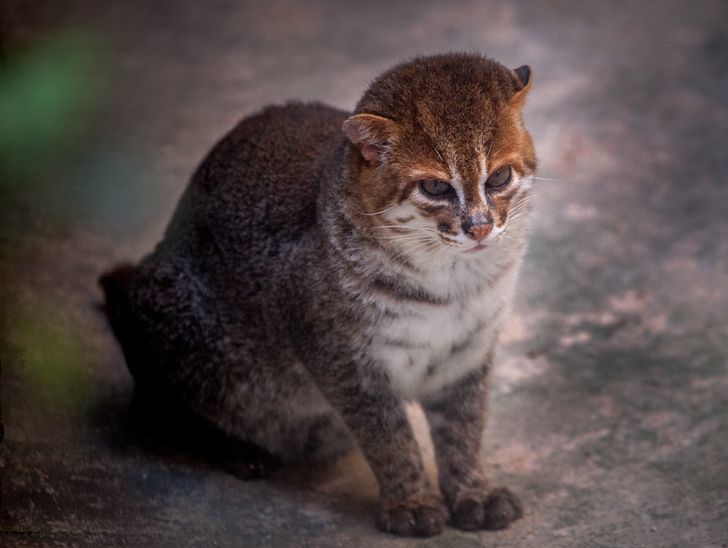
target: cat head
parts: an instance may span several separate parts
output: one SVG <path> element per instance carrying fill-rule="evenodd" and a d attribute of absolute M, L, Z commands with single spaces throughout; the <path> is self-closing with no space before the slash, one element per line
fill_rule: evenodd
<path fill-rule="evenodd" d="M 421 58 L 396 66 L 375 80 L 359 102 L 353 115 L 344 122 L 342 130 L 351 143 L 351 171 L 362 222 L 379 238 L 386 231 L 391 242 L 398 242 L 413 252 L 417 249 L 429 253 L 444 247 L 456 252 L 474 253 L 496 243 L 523 212 L 536 162 L 532 141 L 522 122 L 521 110 L 531 84 L 531 71 L 526 65 L 513 70 L 483 56 L 472 54 L 448 54 Z"/>

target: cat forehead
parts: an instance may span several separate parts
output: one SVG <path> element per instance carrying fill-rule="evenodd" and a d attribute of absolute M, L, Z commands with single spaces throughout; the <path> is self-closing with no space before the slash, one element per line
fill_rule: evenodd
<path fill-rule="evenodd" d="M 402 129 L 400 145 L 403 159 L 429 158 L 435 162 L 463 175 L 474 171 L 483 172 L 486 166 L 490 167 L 521 155 L 522 134 L 526 131 L 508 108 L 474 110 L 470 116 L 444 116 L 435 118 L 430 114 L 412 121 L 401 120 L 400 125 Z"/>
<path fill-rule="evenodd" d="M 440 149 L 457 148 L 468 146 L 479 148 L 493 141 L 502 139 L 517 132 L 518 128 L 512 112 L 507 106 L 482 103 L 473 105 L 464 100 L 459 109 L 440 108 L 436 109 L 420 109 L 409 117 L 405 116 L 399 121 L 403 136 L 436 144 Z"/>
<path fill-rule="evenodd" d="M 395 67 L 383 75 L 370 86 L 357 107 L 356 112 L 368 112 L 395 121 L 403 137 L 415 144 L 435 143 L 441 151 L 451 146 L 456 148 L 484 146 L 504 135 L 514 135 L 518 133 L 519 108 L 511 101 L 517 90 L 515 73 L 499 63 L 479 55 L 461 54 L 449 54 L 418 59 Z"/>
<path fill-rule="evenodd" d="M 510 165 L 521 175 L 533 170 L 535 166 L 534 153 L 525 129 L 517 120 L 507 120 L 508 115 L 500 113 L 500 119 L 495 120 L 474 118 L 466 124 L 453 124 L 445 130 L 428 131 L 424 126 L 413 128 L 411 134 L 403 133 L 400 145 L 391 151 L 397 166 L 414 168 L 420 178 L 433 178 L 448 181 L 454 184 L 481 184 L 490 173 L 506 165 Z"/>
<path fill-rule="evenodd" d="M 356 107 L 355 114 L 345 123 L 345 133 L 371 163 L 381 155 L 390 170 L 400 170 L 405 166 L 426 162 L 468 177 L 482 176 L 485 169 L 497 168 L 498 156 L 511 156 L 525 160 L 517 164 L 535 165 L 529 137 L 522 123 L 521 109 L 531 83 L 530 68 L 524 65 L 513 71 L 486 57 L 476 54 L 447 54 L 417 59 L 395 66 L 373 82 Z"/>
<path fill-rule="evenodd" d="M 461 123 L 467 121 L 464 112 L 497 109 L 498 105 L 506 103 L 518 90 L 518 79 L 512 71 L 493 60 L 477 54 L 447 54 L 420 58 L 397 65 L 376 79 L 363 96 L 356 110 L 360 112 L 371 112 L 393 119 L 429 115 L 437 119 L 451 118 Z"/>

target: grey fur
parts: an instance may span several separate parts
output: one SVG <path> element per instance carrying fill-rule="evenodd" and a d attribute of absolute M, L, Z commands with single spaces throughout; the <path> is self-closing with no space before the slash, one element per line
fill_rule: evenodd
<path fill-rule="evenodd" d="M 243 121 L 215 146 L 193 177 L 161 243 L 135 267 L 122 267 L 103 277 L 109 316 L 137 384 L 152 392 L 161 391 L 232 436 L 257 444 L 285 461 L 330 458 L 358 444 L 380 483 L 381 505 L 376 524 L 384 530 L 406 535 L 433 535 L 442 530 L 450 508 L 453 524 L 466 528 L 501 527 L 520 516 L 520 506 L 508 491 L 491 492 L 477 460 L 485 417 L 486 381 L 498 329 L 512 294 L 511 280 L 517 271 L 525 244 L 521 233 L 491 252 L 494 279 L 481 278 L 473 265 L 450 264 L 453 280 L 472 280 L 449 288 L 431 286 L 426 269 L 373 236 L 354 212 L 361 204 L 356 186 L 363 159 L 339 130 L 349 114 L 320 104 L 291 104 L 267 109 Z M 422 400 L 432 424 L 444 501 L 426 478 L 418 449 L 403 409 L 403 400 L 412 396 Z M 387 338 L 386 325 L 413 326 L 438 310 L 462 316 L 465 325 L 459 339 L 442 350 L 432 344 L 397 335 Z M 399 389 L 382 355 L 392 349 L 408 353 L 411 366 L 426 365 L 423 379 L 444 378 L 413 394 Z M 496 295 L 491 316 L 485 317 L 471 303 L 491 290 Z M 482 62 L 508 84 L 508 70 L 484 58 L 462 56 L 462 64 Z M 449 359 L 475 364 L 448 378 Z"/>

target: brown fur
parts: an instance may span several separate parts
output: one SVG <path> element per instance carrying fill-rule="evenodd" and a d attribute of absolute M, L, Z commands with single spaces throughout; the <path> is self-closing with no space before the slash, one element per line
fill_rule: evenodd
<path fill-rule="evenodd" d="M 523 127 L 521 111 L 531 84 L 530 76 L 525 86 L 516 73 L 505 71 L 496 63 L 481 63 L 462 69 L 472 58 L 453 55 L 440 57 L 425 73 L 416 62 L 400 65 L 373 83 L 357 105 L 356 112 L 344 125 L 345 131 L 355 145 L 379 150 L 386 158 L 386 162 L 379 163 L 362 155 L 355 158 L 352 170 L 358 173 L 357 190 L 366 212 L 380 211 L 390 205 L 395 189 L 399 189 L 399 201 L 407 200 L 420 180 L 432 178 L 449 182 L 453 177 L 451 166 L 456 166 L 466 198 L 471 206 L 467 212 L 458 212 L 444 203 L 438 205 L 415 203 L 425 216 L 435 218 L 437 225 L 452 227 L 459 226 L 463 220 L 459 215 L 492 217 L 498 226 L 504 224 L 513 193 L 506 190 L 489 192 L 490 203 L 483 203 L 478 197 L 480 168 L 478 158 L 484 156 L 489 174 L 509 164 L 520 177 L 532 174 L 536 166 L 534 148 L 530 137 Z M 353 123 L 360 127 L 359 134 L 350 127 Z"/>
<path fill-rule="evenodd" d="M 522 179 L 534 172 L 535 162 L 531 141 L 521 123 L 520 110 L 531 81 L 526 67 L 512 71 L 480 55 L 452 54 L 416 59 L 385 72 L 366 92 L 352 115 L 320 104 L 271 107 L 244 120 L 216 145 L 195 173 L 159 246 L 135 267 L 123 267 L 102 278 L 109 317 L 138 387 L 151 396 L 162 393 L 172 402 L 216 425 L 220 430 L 284 461 L 330 458 L 358 444 L 380 484 L 380 500 L 376 523 L 383 530 L 402 535 L 439 534 L 448 518 L 456 528 L 503 528 L 523 513 L 517 499 L 507 490 L 490 488 L 479 459 L 485 416 L 487 381 L 499 328 L 506 312 L 525 245 L 525 226 L 511 213 L 525 207 L 529 189 L 516 181 L 502 189 L 482 190 L 482 161 L 489 174 L 507 162 Z M 437 454 L 440 489 L 430 484 L 403 408 L 404 399 L 419 399 L 426 410 Z M 427 200 L 418 181 L 431 177 L 462 185 L 462 200 Z M 478 222 L 487 245 L 485 256 L 460 253 L 473 244 L 463 229 Z M 489 231 L 499 223 L 513 232 L 500 240 Z M 389 218 L 385 208 L 410 208 Z"/>

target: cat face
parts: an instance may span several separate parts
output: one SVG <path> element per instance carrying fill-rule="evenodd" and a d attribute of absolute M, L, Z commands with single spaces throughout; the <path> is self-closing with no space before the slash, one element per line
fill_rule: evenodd
<path fill-rule="evenodd" d="M 470 55 L 449 55 L 415 61 L 395 68 L 375 82 L 357 107 L 357 113 L 344 123 L 344 132 L 356 148 L 352 169 L 356 170 L 359 199 L 369 230 L 415 252 L 434 254 L 445 248 L 449 251 L 473 254 L 507 237 L 507 228 L 524 215 L 535 164 L 532 142 L 522 123 L 521 109 L 531 81 L 529 67 L 510 70 L 486 58 Z"/>

